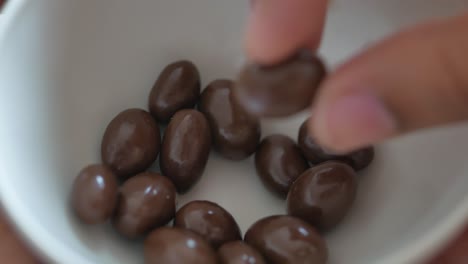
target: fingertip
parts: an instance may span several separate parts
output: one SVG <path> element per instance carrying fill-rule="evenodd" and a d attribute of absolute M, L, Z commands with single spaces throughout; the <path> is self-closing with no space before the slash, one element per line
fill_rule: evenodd
<path fill-rule="evenodd" d="M 257 0 L 254 4 L 248 23 L 245 42 L 246 53 L 249 59 L 258 63 L 265 64 L 272 64 L 280 61 L 291 55 L 295 50 L 302 48 L 310 48 L 316 50 L 319 46 L 325 21 L 327 5 L 327 0 L 272 0 L 268 1 L 262 0 Z"/>
<path fill-rule="evenodd" d="M 371 145 L 384 139 L 388 138 L 396 133 L 397 129 L 395 118 L 382 102 L 374 95 L 367 93 L 355 93 L 355 94 L 339 97 L 332 100 L 323 102 L 317 107 L 312 120 L 311 127 L 318 142 L 326 148 L 339 153 L 346 153 L 357 149 L 364 146 Z"/>

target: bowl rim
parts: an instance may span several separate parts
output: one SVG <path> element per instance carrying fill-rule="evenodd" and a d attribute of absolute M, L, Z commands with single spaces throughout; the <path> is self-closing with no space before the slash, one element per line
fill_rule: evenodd
<path fill-rule="evenodd" d="M 32 216 L 25 205 L 19 198 L 17 193 L 9 187 L 8 181 L 3 166 L 0 166 L 0 200 L 5 214 L 19 234 L 40 256 L 55 263 L 64 263 L 71 259 L 84 264 L 94 264 L 91 260 L 66 245 L 57 237 L 51 234 L 45 227 L 34 221 L 31 221 Z M 438 223 L 426 233 L 420 235 L 409 243 L 402 244 L 393 252 L 381 257 L 376 263 L 383 264 L 392 264 L 399 263 L 403 264 L 416 263 L 426 260 L 431 257 L 434 252 L 441 248 L 458 234 L 464 227 L 468 218 L 468 195 L 454 207 L 454 210 L 442 221 Z M 8 0 L 5 4 L 0 19 L 0 51 L 3 52 L 5 39 L 9 36 L 13 27 L 31 0 Z"/>

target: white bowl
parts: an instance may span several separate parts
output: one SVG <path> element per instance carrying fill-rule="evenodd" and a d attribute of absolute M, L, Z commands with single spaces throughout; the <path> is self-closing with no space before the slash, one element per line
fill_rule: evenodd
<path fill-rule="evenodd" d="M 118 0 L 108 1 L 76 0 L 10 0 L 4 13 L 3 25 L 0 32 L 0 193 L 5 209 L 29 241 L 55 263 L 142 263 L 141 244 L 125 241 L 117 236 L 109 226 L 91 228 L 79 224 L 71 214 L 68 205 L 68 196 L 72 180 L 84 165 L 99 161 L 99 144 L 106 124 L 121 110 L 132 107 L 145 107 L 150 89 L 163 65 L 182 58 L 191 59 L 200 67 L 204 84 L 218 77 L 233 77 L 243 58 L 242 48 L 243 28 L 248 9 L 247 1 L 219 0 Z M 427 257 L 460 230 L 468 215 L 468 164 L 466 160 L 468 125 L 459 125 L 412 135 L 378 146 L 376 162 L 361 177 L 359 194 L 352 213 L 338 229 L 327 237 L 331 252 L 331 264 L 415 263 Z M 414 0 L 375 1 L 370 0 L 333 1 L 321 52 L 332 66 L 345 59 L 371 41 L 378 39 L 410 23 L 434 16 L 447 15 L 466 7 L 466 1 Z M 284 212 L 284 203 L 265 191 L 255 174 L 252 160 L 237 163 L 223 160 L 213 153 L 203 178 L 190 194 L 180 198 L 180 204 L 192 199 L 208 199 L 218 202 L 234 214 L 244 231 L 258 218 Z M 306 114 L 301 114 L 290 119 L 264 122 L 264 136 L 279 131 L 295 138 L 299 126 Z"/>

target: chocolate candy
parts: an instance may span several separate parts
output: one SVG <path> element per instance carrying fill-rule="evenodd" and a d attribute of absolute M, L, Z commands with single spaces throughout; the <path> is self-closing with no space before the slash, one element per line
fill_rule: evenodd
<path fill-rule="evenodd" d="M 250 227 L 245 236 L 245 241 L 259 251 L 265 258 L 268 264 L 326 264 L 328 257 L 328 250 L 325 241 L 319 235 L 314 228 L 301 219 L 290 216 L 272 216 L 259 220 Z"/>
<path fill-rule="evenodd" d="M 163 69 L 153 87 L 149 97 L 149 108 L 152 115 L 160 122 L 168 122 L 171 117 L 179 110 L 186 108 L 193 108 L 198 100 L 200 93 L 200 75 L 195 65 L 191 62 L 186 60 L 182 60 L 170 64 Z"/>
<path fill-rule="evenodd" d="M 347 156 L 347 163 L 348 163 L 356 170 L 362 170 L 366 168 L 371 164 L 374 159 L 375 153 L 375 151 L 373 147 L 368 147 L 353 152 L 348 155 Z"/>
<path fill-rule="evenodd" d="M 121 188 L 121 196 L 117 212 L 114 221 L 115 228 L 123 235 L 129 238 L 137 238 L 154 228 L 167 224 L 175 216 L 176 204 L 176 191 L 174 185 L 167 178 L 155 173 L 143 173 L 131 178 L 125 182 Z"/>
<path fill-rule="evenodd" d="M 195 110 L 190 110 L 186 109 L 180 111 L 175 114 L 165 131 L 162 145 L 160 161 L 160 167 L 163 174 L 171 179 L 180 193 L 185 193 L 199 180 L 204 170 L 209 156 L 211 145 L 211 138 L 209 125 L 207 120 L 203 114 Z"/>
<path fill-rule="evenodd" d="M 208 242 L 198 235 L 188 230 L 168 227 L 163 227 L 153 231 L 146 239 L 144 243 L 144 248 L 145 264 L 210 264 L 217 264 L 217 255 Z"/>
<path fill-rule="evenodd" d="M 109 124 L 104 134 L 101 146 L 101 154 L 103 162 L 111 168 L 117 175 L 123 179 L 141 172 L 147 169 L 156 159 L 159 153 L 161 140 L 159 127 L 148 112 L 140 109 L 128 109 L 118 114 Z"/>
<path fill-rule="evenodd" d="M 286 136 L 282 135 L 272 135 L 265 138 L 261 143 L 256 153 L 255 158 L 256 171 L 265 186 L 271 191 L 286 199 L 286 197 L 291 185 L 297 178 L 302 173 L 309 168 L 308 164 L 298 147 L 293 140 Z"/>
<path fill-rule="evenodd" d="M 307 119 L 301 126 L 299 130 L 298 139 L 298 144 L 304 155 L 310 162 L 314 164 L 318 164 L 330 160 L 338 160 L 344 157 L 336 155 L 326 150 L 317 144 L 315 140 L 312 136 L 309 130 L 309 119 Z"/>
<path fill-rule="evenodd" d="M 256 148 L 259 143 L 261 134 L 261 129 L 259 120 L 247 114 L 245 110 L 239 106 L 233 98 L 232 93 L 234 83 L 229 80 L 216 80 L 209 84 L 202 94 L 199 105 L 200 111 L 204 113 L 210 124 L 215 149 L 225 158 L 233 160 L 242 160 L 248 157 L 255 152 Z"/>
<path fill-rule="evenodd" d="M 276 65 L 269 66 L 253 64 L 247 64 L 240 72 L 235 93 L 237 101 L 249 112 L 258 116 L 269 117 L 281 117 L 290 115 L 303 110 L 310 105 L 319 85 L 326 74 L 325 66 L 320 59 L 305 53 L 300 53 Z"/>
<path fill-rule="evenodd" d="M 244 242 L 240 241 L 233 241 L 235 242 L 230 242 L 223 245 L 218 251 L 218 255 L 220 260 L 220 264 L 266 264 L 266 263 L 262 255 L 255 249 Z"/>
<path fill-rule="evenodd" d="M 192 231 L 204 237 L 214 248 L 218 248 L 223 244 L 230 241 L 241 240 L 241 236 L 239 227 L 232 215 L 219 205 L 208 201 L 192 201 L 181 208 L 176 214 L 174 225 L 176 227 L 184 228 Z"/>
<path fill-rule="evenodd" d="M 301 126 L 299 131 L 298 138 L 298 144 L 306 158 L 313 164 L 318 164 L 326 161 L 335 160 L 340 160 L 345 162 L 352 166 L 356 170 L 360 170 L 364 169 L 369 166 L 372 162 L 374 158 L 374 148 L 372 147 L 363 148 L 353 152 L 346 155 L 338 155 L 326 150 L 318 144 L 311 134 L 308 127 L 309 120 L 306 120 Z"/>
<path fill-rule="evenodd" d="M 87 224 L 93 225 L 102 223 L 108 220 L 113 214 L 117 204 L 118 194 L 118 185 L 117 178 L 110 168 L 104 165 L 94 164 L 83 168 L 75 179 L 73 184 L 71 198 L 72 207 L 77 217 L 82 221 Z"/>
<path fill-rule="evenodd" d="M 323 231 L 327 231 L 337 226 L 344 218 L 350 209 L 355 199 L 357 190 L 357 176 L 354 170 L 345 163 L 333 161 L 329 161 L 308 170 L 301 175 L 292 186 L 287 198 L 287 210 L 289 214 L 300 218 L 304 220 Z"/>

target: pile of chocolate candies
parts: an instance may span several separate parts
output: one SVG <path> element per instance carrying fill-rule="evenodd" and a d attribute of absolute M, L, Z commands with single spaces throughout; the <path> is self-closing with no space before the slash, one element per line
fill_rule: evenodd
<path fill-rule="evenodd" d="M 186 264 L 296 264 L 325 264 L 330 253 L 321 235 L 339 225 L 352 206 L 357 190 L 357 171 L 364 169 L 373 161 L 374 151 L 371 147 L 345 155 L 333 155 L 317 145 L 308 130 L 307 121 L 300 128 L 297 143 L 289 137 L 277 134 L 261 139 L 260 116 L 272 117 L 285 116 L 306 109 L 325 75 L 325 68 L 319 59 L 314 56 L 300 54 L 276 66 L 245 65 L 237 81 L 222 79 L 211 82 L 201 93 L 200 73 L 193 63 L 185 60 L 172 63 L 161 72 L 149 96 L 149 110 L 129 109 L 118 114 L 108 125 L 102 140 L 101 151 L 102 163 L 90 165 L 81 170 L 73 184 L 71 202 L 76 215 L 84 224 L 95 225 L 110 221 L 117 232 L 129 239 L 144 239 L 144 251 L 145 263 Z M 241 231 L 233 216 L 218 204 L 208 201 L 192 201 L 177 210 L 176 195 L 188 192 L 197 182 L 203 174 L 212 146 L 224 159 L 243 160 L 255 153 L 255 164 L 257 173 L 263 183 L 271 192 L 287 200 L 287 214 L 266 217 L 253 224 L 242 239 Z M 160 173 L 147 171 L 159 157 Z M 162 141 L 159 125 L 167 125 Z"/>

